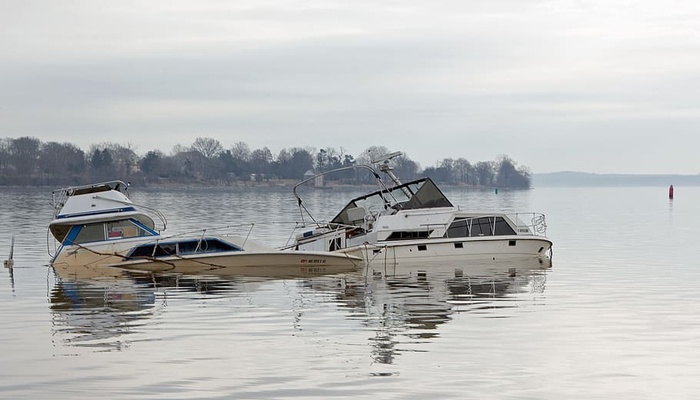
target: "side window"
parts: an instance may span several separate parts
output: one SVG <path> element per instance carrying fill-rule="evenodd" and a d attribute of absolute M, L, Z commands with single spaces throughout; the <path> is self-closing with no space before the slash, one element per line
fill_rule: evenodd
<path fill-rule="evenodd" d="M 449 227 L 447 232 L 446 237 L 452 237 L 450 238 L 459 237 L 468 237 L 469 233 L 466 219 L 461 218 L 455 220 Z"/>
<path fill-rule="evenodd" d="M 91 224 L 83 225 L 80 231 L 74 240 L 73 243 L 79 244 L 84 243 L 105 240 L 105 236 L 104 225 L 100 223 L 101 224 Z"/>
<path fill-rule="evenodd" d="M 515 235 L 516 233 L 501 216 L 496 218 L 495 231 L 495 235 Z"/>
<path fill-rule="evenodd" d="M 149 236 L 149 233 L 129 220 L 121 220 L 123 221 L 89 224 L 83 225 L 73 241 L 74 244 L 79 244 L 98 241 L 111 240 L 143 236 Z"/>
<path fill-rule="evenodd" d="M 491 228 L 491 218 L 487 217 L 479 217 L 481 218 L 476 218 L 472 220 L 471 236 L 489 236 L 493 235 Z"/>
<path fill-rule="evenodd" d="M 128 220 L 121 220 L 123 221 L 110 222 L 106 223 L 107 237 L 109 239 L 115 239 L 128 238 L 142 236 L 147 236 L 148 233 Z"/>

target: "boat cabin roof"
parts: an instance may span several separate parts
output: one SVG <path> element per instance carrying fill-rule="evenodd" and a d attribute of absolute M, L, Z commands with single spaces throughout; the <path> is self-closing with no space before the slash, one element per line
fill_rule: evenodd
<path fill-rule="evenodd" d="M 65 194 L 66 196 L 70 196 L 94 193 L 103 192 L 113 190 L 118 191 L 125 194 L 129 185 L 120 180 L 110 181 L 84 185 L 67 187 L 59 189 L 53 191 L 54 194 Z"/>
<path fill-rule="evenodd" d="M 118 199 L 121 202 L 128 201 L 128 185 L 122 181 L 118 180 L 110 181 L 86 185 L 66 187 L 52 191 L 52 204 L 54 211 L 54 217 L 64 216 L 65 217 L 69 214 L 86 214 L 95 213 L 97 209 L 101 209 L 105 207 L 98 207 L 89 200 L 78 200 L 83 198 L 88 199 L 97 197 L 89 195 L 101 193 L 101 196 L 108 196 L 114 200 Z M 114 204 L 110 203 L 111 205 L 107 208 L 114 208 Z"/>
<path fill-rule="evenodd" d="M 445 207 L 454 207 L 444 194 L 430 178 L 423 178 L 389 188 L 376 191 L 353 199 L 333 218 L 332 223 L 351 225 L 354 219 L 353 215 L 353 211 L 360 207 L 370 210 L 382 210 L 390 208 L 397 210 L 419 209 Z"/>

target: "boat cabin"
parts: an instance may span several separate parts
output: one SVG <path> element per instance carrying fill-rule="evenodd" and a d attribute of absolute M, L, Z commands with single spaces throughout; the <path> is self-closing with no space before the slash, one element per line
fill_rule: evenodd
<path fill-rule="evenodd" d="M 50 231 L 57 241 L 63 245 L 70 245 L 139 237 L 159 236 L 156 226 L 154 217 L 158 218 L 163 230 L 166 224 L 165 217 L 157 211 L 146 208 L 137 207 L 128 197 L 128 185 L 121 181 L 112 181 L 96 184 L 63 188 L 52 192 L 54 212 L 54 219 L 49 225 Z"/>

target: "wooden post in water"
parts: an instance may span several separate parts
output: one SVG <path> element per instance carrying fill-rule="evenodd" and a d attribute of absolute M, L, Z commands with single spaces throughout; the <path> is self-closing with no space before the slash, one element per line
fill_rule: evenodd
<path fill-rule="evenodd" d="M 4 267 L 9 268 L 11 269 L 14 265 L 13 255 L 14 251 L 15 237 L 13 234 L 11 241 L 11 244 L 10 251 L 8 259 L 3 262 Z"/>

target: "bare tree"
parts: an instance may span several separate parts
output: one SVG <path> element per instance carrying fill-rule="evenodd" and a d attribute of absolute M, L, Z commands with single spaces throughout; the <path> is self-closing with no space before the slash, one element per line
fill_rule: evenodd
<path fill-rule="evenodd" d="M 382 146 L 371 146 L 365 150 L 362 154 L 355 158 L 359 164 L 365 164 L 370 165 L 372 161 L 380 157 L 390 153 L 390 152 L 386 147 Z"/>
<path fill-rule="evenodd" d="M 32 137 L 21 137 L 11 140 L 9 149 L 10 151 L 11 160 L 16 169 L 16 172 L 21 176 L 30 177 L 35 173 L 37 168 L 41 142 L 39 139 Z"/>
<path fill-rule="evenodd" d="M 501 155 L 497 162 L 497 167 L 496 182 L 499 186 L 513 188 L 528 188 L 530 185 L 530 172 L 526 169 L 517 169 L 516 164 L 512 159 L 505 155 Z"/>
<path fill-rule="evenodd" d="M 479 161 L 475 166 L 476 171 L 478 179 L 478 184 L 482 186 L 491 186 L 494 182 L 495 177 L 494 166 L 494 162 L 489 162 Z"/>
<path fill-rule="evenodd" d="M 410 159 L 405 153 L 393 159 L 394 174 L 403 181 L 411 180 L 415 179 L 418 175 L 419 167 L 418 163 Z"/>
<path fill-rule="evenodd" d="M 197 137 L 192 145 L 192 149 L 198 152 L 208 159 L 212 159 L 216 158 L 219 154 L 223 152 L 223 147 L 219 141 L 213 138 L 209 138 Z"/>
<path fill-rule="evenodd" d="M 457 158 L 453 164 L 455 177 L 458 183 L 463 184 L 470 184 L 470 178 L 474 178 L 476 175 L 474 171 L 472 166 L 467 159 L 463 158 Z"/>
<path fill-rule="evenodd" d="M 250 161 L 251 151 L 249 147 L 246 143 L 242 142 L 236 142 L 232 148 L 231 151 L 233 158 L 242 161 L 246 162 Z"/>
<path fill-rule="evenodd" d="M 127 177 L 134 173 L 138 166 L 138 158 L 131 143 L 129 143 L 125 146 L 117 144 L 111 144 L 108 148 L 112 151 L 113 161 L 117 167 L 117 172 Z"/>
<path fill-rule="evenodd" d="M 261 177 L 270 173 L 271 165 L 273 158 L 270 150 L 266 147 L 254 150 L 251 154 L 250 160 L 251 172 L 257 174 L 259 180 L 263 178 Z"/>
<path fill-rule="evenodd" d="M 11 138 L 0 138 L 0 171 L 7 169 L 10 164 L 11 164 L 10 159 L 10 150 Z"/>
<path fill-rule="evenodd" d="M 185 153 L 189 151 L 190 149 L 187 147 L 180 144 L 176 144 L 171 150 L 171 153 L 169 153 L 173 156 L 175 156 L 180 153 Z"/>
<path fill-rule="evenodd" d="M 85 168 L 85 155 L 83 151 L 73 144 L 69 143 L 48 142 L 41 145 L 39 157 L 39 167 L 43 174 L 54 180 L 58 178 L 62 183 L 64 178 L 75 179 L 74 175 L 82 173 Z"/>
<path fill-rule="evenodd" d="M 90 155 L 90 163 L 95 172 L 103 179 L 112 179 L 116 177 L 127 177 L 131 176 L 138 166 L 138 157 L 135 152 L 132 144 L 128 143 L 124 146 L 116 143 L 108 142 L 102 142 L 90 146 L 89 157 Z"/>

